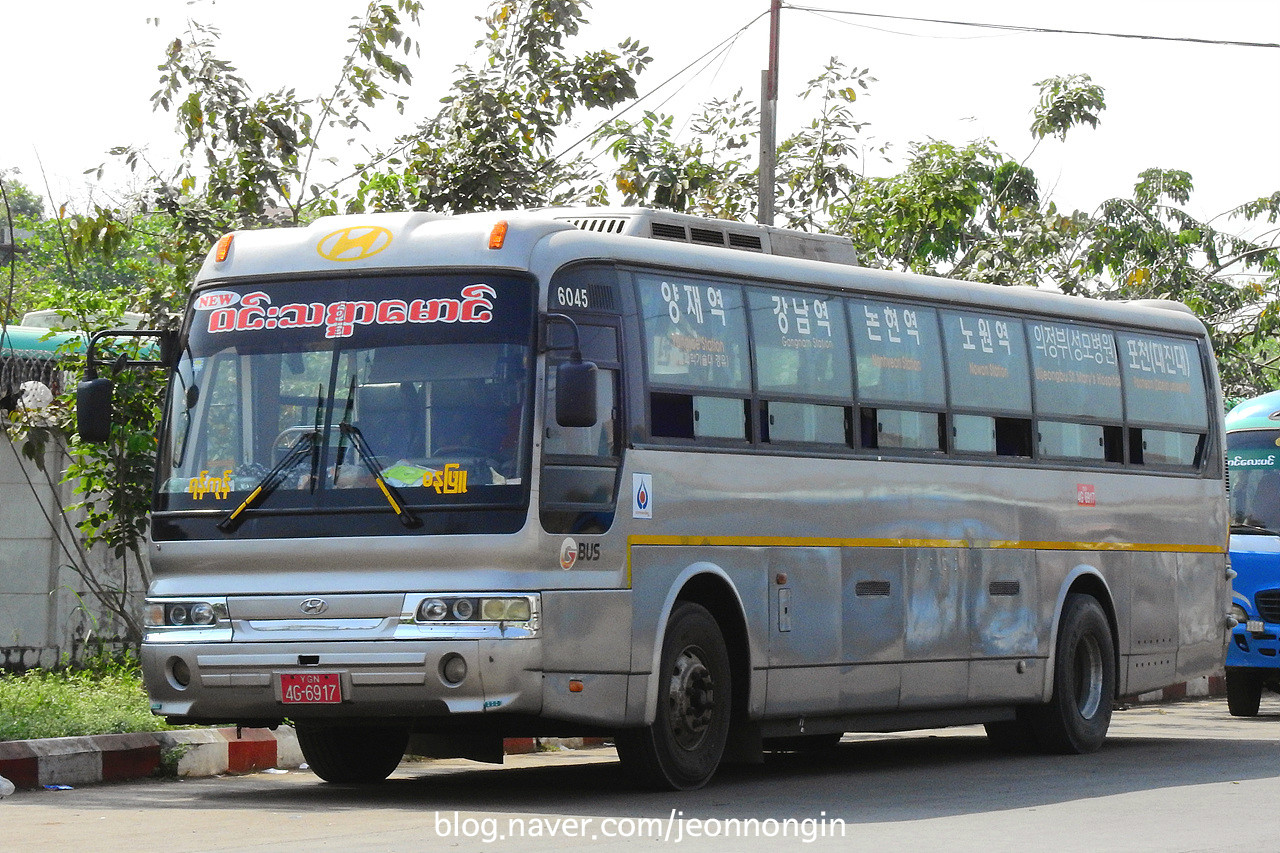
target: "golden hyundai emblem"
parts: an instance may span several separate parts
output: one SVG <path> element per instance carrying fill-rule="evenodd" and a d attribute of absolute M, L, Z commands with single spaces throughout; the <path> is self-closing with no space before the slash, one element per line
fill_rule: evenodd
<path fill-rule="evenodd" d="M 392 233 L 387 229 L 376 226 L 353 226 L 329 233 L 317 245 L 317 252 L 327 260 L 341 262 L 363 260 L 379 253 L 389 246 L 392 241 Z"/>

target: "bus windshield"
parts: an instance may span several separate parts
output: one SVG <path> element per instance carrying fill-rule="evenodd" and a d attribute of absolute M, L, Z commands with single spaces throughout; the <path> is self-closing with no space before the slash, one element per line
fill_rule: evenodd
<path fill-rule="evenodd" d="M 196 293 L 184 346 L 173 374 L 166 433 L 159 464 L 157 510 L 217 510 L 226 518 L 241 513 L 367 509 L 379 512 L 512 503 L 521 499 L 527 479 L 531 381 L 533 285 L 517 276 L 461 273 L 268 282 L 218 287 Z"/>
<path fill-rule="evenodd" d="M 1280 431 L 1266 430 L 1251 430 L 1227 434 L 1227 458 L 1231 484 L 1230 503 L 1232 532 L 1280 535 L 1280 435 Z"/>

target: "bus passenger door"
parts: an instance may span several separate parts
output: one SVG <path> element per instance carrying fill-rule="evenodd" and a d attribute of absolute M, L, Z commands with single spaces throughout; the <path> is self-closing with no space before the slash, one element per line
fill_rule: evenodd
<path fill-rule="evenodd" d="M 621 461 L 621 431 L 618 385 L 620 363 L 618 327 L 608 322 L 578 320 L 583 358 L 597 365 L 597 423 L 591 427 L 560 427 L 556 421 L 556 366 L 567 358 L 567 350 L 554 349 L 548 353 L 546 372 L 546 400 L 539 499 L 542 527 L 549 533 L 580 534 L 603 534 L 612 527 L 617 503 L 617 479 Z M 556 347 L 571 343 L 570 327 L 564 324 L 552 324 L 547 327 Z"/>

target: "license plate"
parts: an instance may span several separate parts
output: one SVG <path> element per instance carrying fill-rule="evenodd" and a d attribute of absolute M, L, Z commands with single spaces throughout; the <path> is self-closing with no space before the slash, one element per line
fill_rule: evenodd
<path fill-rule="evenodd" d="M 282 703 L 287 704 L 338 704 L 342 702 L 340 677 L 338 673 L 281 673 L 280 680 Z"/>

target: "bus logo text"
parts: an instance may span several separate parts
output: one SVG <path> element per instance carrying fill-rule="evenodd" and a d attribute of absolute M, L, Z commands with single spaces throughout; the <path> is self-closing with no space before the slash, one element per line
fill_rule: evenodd
<path fill-rule="evenodd" d="M 225 291 L 215 291 L 200 295 L 195 301 L 195 310 L 199 311 L 230 307 L 236 305 L 239 301 L 239 295 L 233 292 Z"/>
<path fill-rule="evenodd" d="M 373 226 L 354 226 L 330 233 L 317 244 L 317 252 L 328 261 L 345 262 L 362 260 L 377 254 L 389 246 L 392 241 L 392 233 L 384 228 Z"/>
<path fill-rule="evenodd" d="M 489 323 L 493 317 L 495 289 L 486 284 L 473 284 L 462 288 L 459 299 L 446 298 L 405 300 L 393 299 L 378 301 L 345 301 L 329 303 L 293 303 L 277 306 L 270 304 L 270 295 L 260 290 L 242 296 L 239 307 L 222 307 L 209 311 L 208 333 L 234 332 L 314 327 L 324 326 L 326 338 L 351 337 L 357 325 L 402 325 L 410 323 Z"/>

